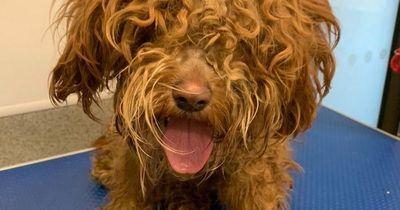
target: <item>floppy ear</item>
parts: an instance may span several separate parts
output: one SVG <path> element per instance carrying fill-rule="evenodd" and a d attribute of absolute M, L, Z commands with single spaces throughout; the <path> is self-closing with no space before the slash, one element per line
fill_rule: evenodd
<path fill-rule="evenodd" d="M 303 42 L 297 46 L 301 54 L 300 58 L 303 59 L 303 64 L 298 66 L 300 69 L 297 80 L 295 81 L 291 95 L 291 101 L 288 101 L 284 109 L 286 119 L 284 120 L 285 124 L 281 132 L 296 136 L 299 132 L 303 132 L 311 126 L 321 101 L 328 93 L 330 89 L 332 78 L 334 74 L 336 66 L 333 49 L 335 48 L 340 38 L 340 27 L 332 11 L 328 0 L 299 0 L 299 8 L 303 14 L 298 16 L 298 21 L 303 24 L 297 29 L 297 37 L 292 37 L 298 42 Z"/>
<path fill-rule="evenodd" d="M 111 55 L 110 50 L 104 43 L 102 32 L 102 25 L 103 15 L 101 5 L 101 1 L 73 0 L 67 0 L 58 12 L 57 18 L 54 24 L 58 28 L 61 24 L 66 24 L 65 47 L 56 65 L 51 73 L 50 84 L 50 96 L 52 101 L 56 104 L 65 101 L 70 94 L 77 94 L 79 100 L 82 104 L 84 112 L 93 118 L 95 118 L 91 112 L 90 107 L 94 101 L 97 105 L 98 97 L 98 92 L 103 90 L 107 85 L 108 80 L 111 79 L 109 67 L 104 62 Z"/>
<path fill-rule="evenodd" d="M 108 85 L 108 81 L 116 77 L 122 69 L 128 65 L 127 60 L 117 48 L 112 46 L 107 38 L 105 31 L 107 20 L 105 8 L 107 6 L 108 11 L 115 11 L 119 5 L 103 5 L 101 0 L 67 0 L 58 11 L 54 25 L 56 29 L 65 24 L 66 30 L 64 38 L 66 42 L 64 49 L 56 65 L 51 73 L 49 93 L 52 101 L 55 104 L 65 101 L 69 95 L 76 94 L 83 107 L 84 112 L 90 117 L 95 119 L 90 108 L 93 102 L 98 105 L 99 93 L 105 89 L 109 89 Z M 112 34 L 120 28 L 113 28 Z M 121 46 L 130 44 L 120 42 Z M 124 35 L 126 30 L 123 28 Z"/>
<path fill-rule="evenodd" d="M 278 132 L 281 137 L 293 137 L 310 127 L 315 117 L 317 109 L 322 99 L 329 91 L 331 82 L 335 69 L 335 61 L 333 52 L 333 48 L 336 46 L 340 36 L 340 29 L 336 19 L 327 0 L 296 0 L 292 1 L 264 0 L 260 5 L 265 31 L 260 47 L 261 51 L 266 55 L 266 69 L 270 77 L 274 82 L 278 93 L 280 115 L 278 124 L 280 127 Z"/>
<path fill-rule="evenodd" d="M 311 35 L 305 41 L 303 50 L 305 62 L 294 87 L 292 101 L 289 102 L 285 108 L 287 113 L 285 122 L 288 122 L 286 127 L 282 128 L 284 133 L 291 133 L 295 135 L 300 132 L 304 131 L 310 127 L 315 117 L 317 109 L 321 101 L 328 93 L 330 88 L 333 75 L 336 67 L 333 49 L 337 44 L 340 37 L 340 28 L 331 10 L 331 8 L 327 0 L 309 0 L 305 1 L 300 1 L 305 17 L 304 22 L 308 24 L 304 27 L 309 30 Z"/>
<path fill-rule="evenodd" d="M 72 94 L 77 94 L 79 100 L 82 104 L 84 112 L 92 118 L 95 118 L 91 112 L 90 108 L 93 102 L 98 104 L 98 93 L 108 87 L 108 81 L 117 78 L 117 86 L 123 85 L 123 76 L 119 76 L 122 70 L 127 68 L 135 55 L 136 51 L 143 43 L 151 41 L 153 33 L 155 34 L 155 25 L 161 28 L 165 28 L 165 23 L 162 16 L 159 12 L 154 12 L 155 8 L 163 6 L 162 2 L 155 4 L 148 1 L 135 1 L 115 0 L 111 1 L 95 0 L 65 0 L 65 2 L 58 12 L 57 18 L 54 24 L 55 29 L 65 23 L 66 25 L 66 32 L 65 36 L 66 42 L 64 50 L 51 74 L 50 83 L 50 92 L 51 100 L 56 104 L 65 101 L 68 96 Z"/>

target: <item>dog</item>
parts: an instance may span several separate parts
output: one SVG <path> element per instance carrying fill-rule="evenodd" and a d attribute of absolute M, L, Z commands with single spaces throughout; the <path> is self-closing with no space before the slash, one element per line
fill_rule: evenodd
<path fill-rule="evenodd" d="M 56 14 L 55 28 L 66 26 L 65 45 L 60 57 L 51 74 L 49 91 L 53 103 L 58 104 L 65 101 L 69 95 L 76 93 L 84 111 L 89 117 L 96 119 L 91 107 L 99 102 L 99 93 L 109 88 L 114 81 L 114 116 L 107 131 L 94 144 L 97 149 L 93 158 L 92 176 L 109 190 L 107 203 L 104 209 L 135 210 L 167 209 L 172 210 L 213 209 L 217 206 L 232 210 L 246 210 L 287 209 L 292 185 L 291 171 L 300 168 L 291 157 L 290 141 L 310 127 L 323 97 L 328 93 L 335 68 L 334 48 L 337 44 L 340 36 L 340 27 L 327 0 L 95 0 L 66 0 Z"/>

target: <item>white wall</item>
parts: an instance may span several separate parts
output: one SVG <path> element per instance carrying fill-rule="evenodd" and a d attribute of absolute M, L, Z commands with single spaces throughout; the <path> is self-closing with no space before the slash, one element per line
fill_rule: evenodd
<path fill-rule="evenodd" d="M 59 55 L 58 49 L 59 37 L 53 37 L 52 29 L 49 29 L 54 13 L 63 1 L 57 0 L 53 9 L 51 9 L 52 4 L 52 0 L 19 1 L 13 0 L 1 0 L 0 3 L 0 117 L 10 115 L 45 109 L 52 108 L 48 95 L 48 79 L 50 71 L 55 64 Z M 68 97 L 69 104 L 76 103 L 76 97 Z M 110 98 L 110 93 L 101 93 L 102 98 Z M 49 14 L 52 10 L 53 14 Z"/>
<path fill-rule="evenodd" d="M 50 9 L 52 0 L 23 1 L 7 0 L 2 0 L 0 8 L 0 116 L 47 108 L 51 107 L 48 97 L 47 82 L 49 73 L 57 58 L 57 51 L 53 42 L 51 31 L 46 32 L 50 24 Z"/>
<path fill-rule="evenodd" d="M 373 127 L 377 126 L 389 58 L 393 52 L 390 52 L 396 17 L 399 0 L 331 0 L 334 12 L 340 22 L 342 29 L 342 34 L 340 42 L 336 50 L 337 62 L 337 70 L 334 79 L 331 91 L 324 102 L 325 105 L 350 117 Z"/>

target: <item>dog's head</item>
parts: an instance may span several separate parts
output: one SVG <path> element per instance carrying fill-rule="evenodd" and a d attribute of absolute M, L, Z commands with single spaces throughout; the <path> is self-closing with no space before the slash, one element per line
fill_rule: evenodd
<path fill-rule="evenodd" d="M 116 126 L 138 155 L 145 170 L 160 170 L 161 164 L 155 166 L 154 162 L 168 161 L 172 169 L 182 174 L 195 174 L 201 171 L 209 172 L 217 168 L 225 161 L 235 156 L 237 151 L 261 155 L 269 145 L 287 140 L 310 127 L 320 100 L 327 94 L 335 66 L 332 50 L 339 37 L 339 28 L 327 0 L 203 0 L 67 0 L 61 11 L 57 24 L 66 18 L 67 26 L 65 49 L 52 73 L 50 93 L 54 102 L 64 101 L 69 94 L 77 94 L 87 115 L 93 117 L 90 108 L 91 104 L 98 101 L 97 94 L 107 87 L 110 80 L 118 80 L 115 95 Z"/>

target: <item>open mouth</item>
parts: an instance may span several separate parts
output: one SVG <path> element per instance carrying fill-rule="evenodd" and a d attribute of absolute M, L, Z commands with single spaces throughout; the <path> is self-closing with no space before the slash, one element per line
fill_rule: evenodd
<path fill-rule="evenodd" d="M 176 172 L 182 174 L 195 174 L 202 170 L 210 157 L 213 147 L 213 132 L 211 127 L 207 123 L 187 118 L 168 118 L 165 122 L 165 127 L 163 140 L 168 148 L 163 148 L 171 168 Z"/>

